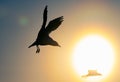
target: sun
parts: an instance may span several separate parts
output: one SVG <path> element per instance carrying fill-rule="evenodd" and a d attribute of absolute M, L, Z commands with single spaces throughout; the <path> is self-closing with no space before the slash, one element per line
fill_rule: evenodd
<path fill-rule="evenodd" d="M 98 35 L 89 35 L 83 38 L 77 43 L 73 52 L 73 66 L 78 75 L 80 75 L 82 77 L 94 77 L 99 76 L 103 78 L 107 77 L 110 73 L 112 69 L 114 62 L 114 57 L 115 53 L 113 48 L 110 42 L 103 37 Z"/>

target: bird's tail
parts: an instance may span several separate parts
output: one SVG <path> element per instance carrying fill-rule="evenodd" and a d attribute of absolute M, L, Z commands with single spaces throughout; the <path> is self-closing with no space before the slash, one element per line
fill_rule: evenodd
<path fill-rule="evenodd" d="M 30 47 L 35 46 L 35 42 L 28 47 L 28 48 L 32 48 Z"/>

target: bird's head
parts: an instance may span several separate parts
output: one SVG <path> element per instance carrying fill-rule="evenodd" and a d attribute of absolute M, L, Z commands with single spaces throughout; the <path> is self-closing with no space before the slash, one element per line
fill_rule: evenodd
<path fill-rule="evenodd" d="M 56 46 L 61 47 L 55 40 L 53 43 L 53 46 Z"/>

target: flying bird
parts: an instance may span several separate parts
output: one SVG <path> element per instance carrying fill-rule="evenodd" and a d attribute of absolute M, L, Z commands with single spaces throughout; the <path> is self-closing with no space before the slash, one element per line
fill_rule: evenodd
<path fill-rule="evenodd" d="M 61 16 L 50 21 L 46 27 L 47 17 L 47 11 L 48 13 L 47 9 L 47 5 L 44 10 L 43 17 L 43 23 L 41 28 L 36 39 L 28 48 L 35 46 L 37 47 L 36 53 L 39 53 L 40 51 L 39 45 L 49 45 L 56 46 L 60 47 L 60 46 L 57 41 L 53 40 L 49 35 L 52 31 L 56 30 L 61 24 L 63 21 L 63 16 Z"/>

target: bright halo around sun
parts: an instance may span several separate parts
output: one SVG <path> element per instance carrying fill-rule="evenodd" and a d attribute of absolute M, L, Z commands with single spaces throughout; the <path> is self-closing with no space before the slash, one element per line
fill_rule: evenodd
<path fill-rule="evenodd" d="M 114 62 L 114 57 L 115 53 L 113 48 L 109 41 L 108 41 L 104 38 L 100 36 L 96 35 L 91 35 L 87 36 L 80 40 L 78 44 L 76 44 L 73 54 L 73 66 L 75 70 L 81 78 L 83 77 L 88 78 L 92 78 L 99 77 L 101 80 L 101 76 L 103 78 L 107 77 L 110 73 L 112 69 Z"/>

